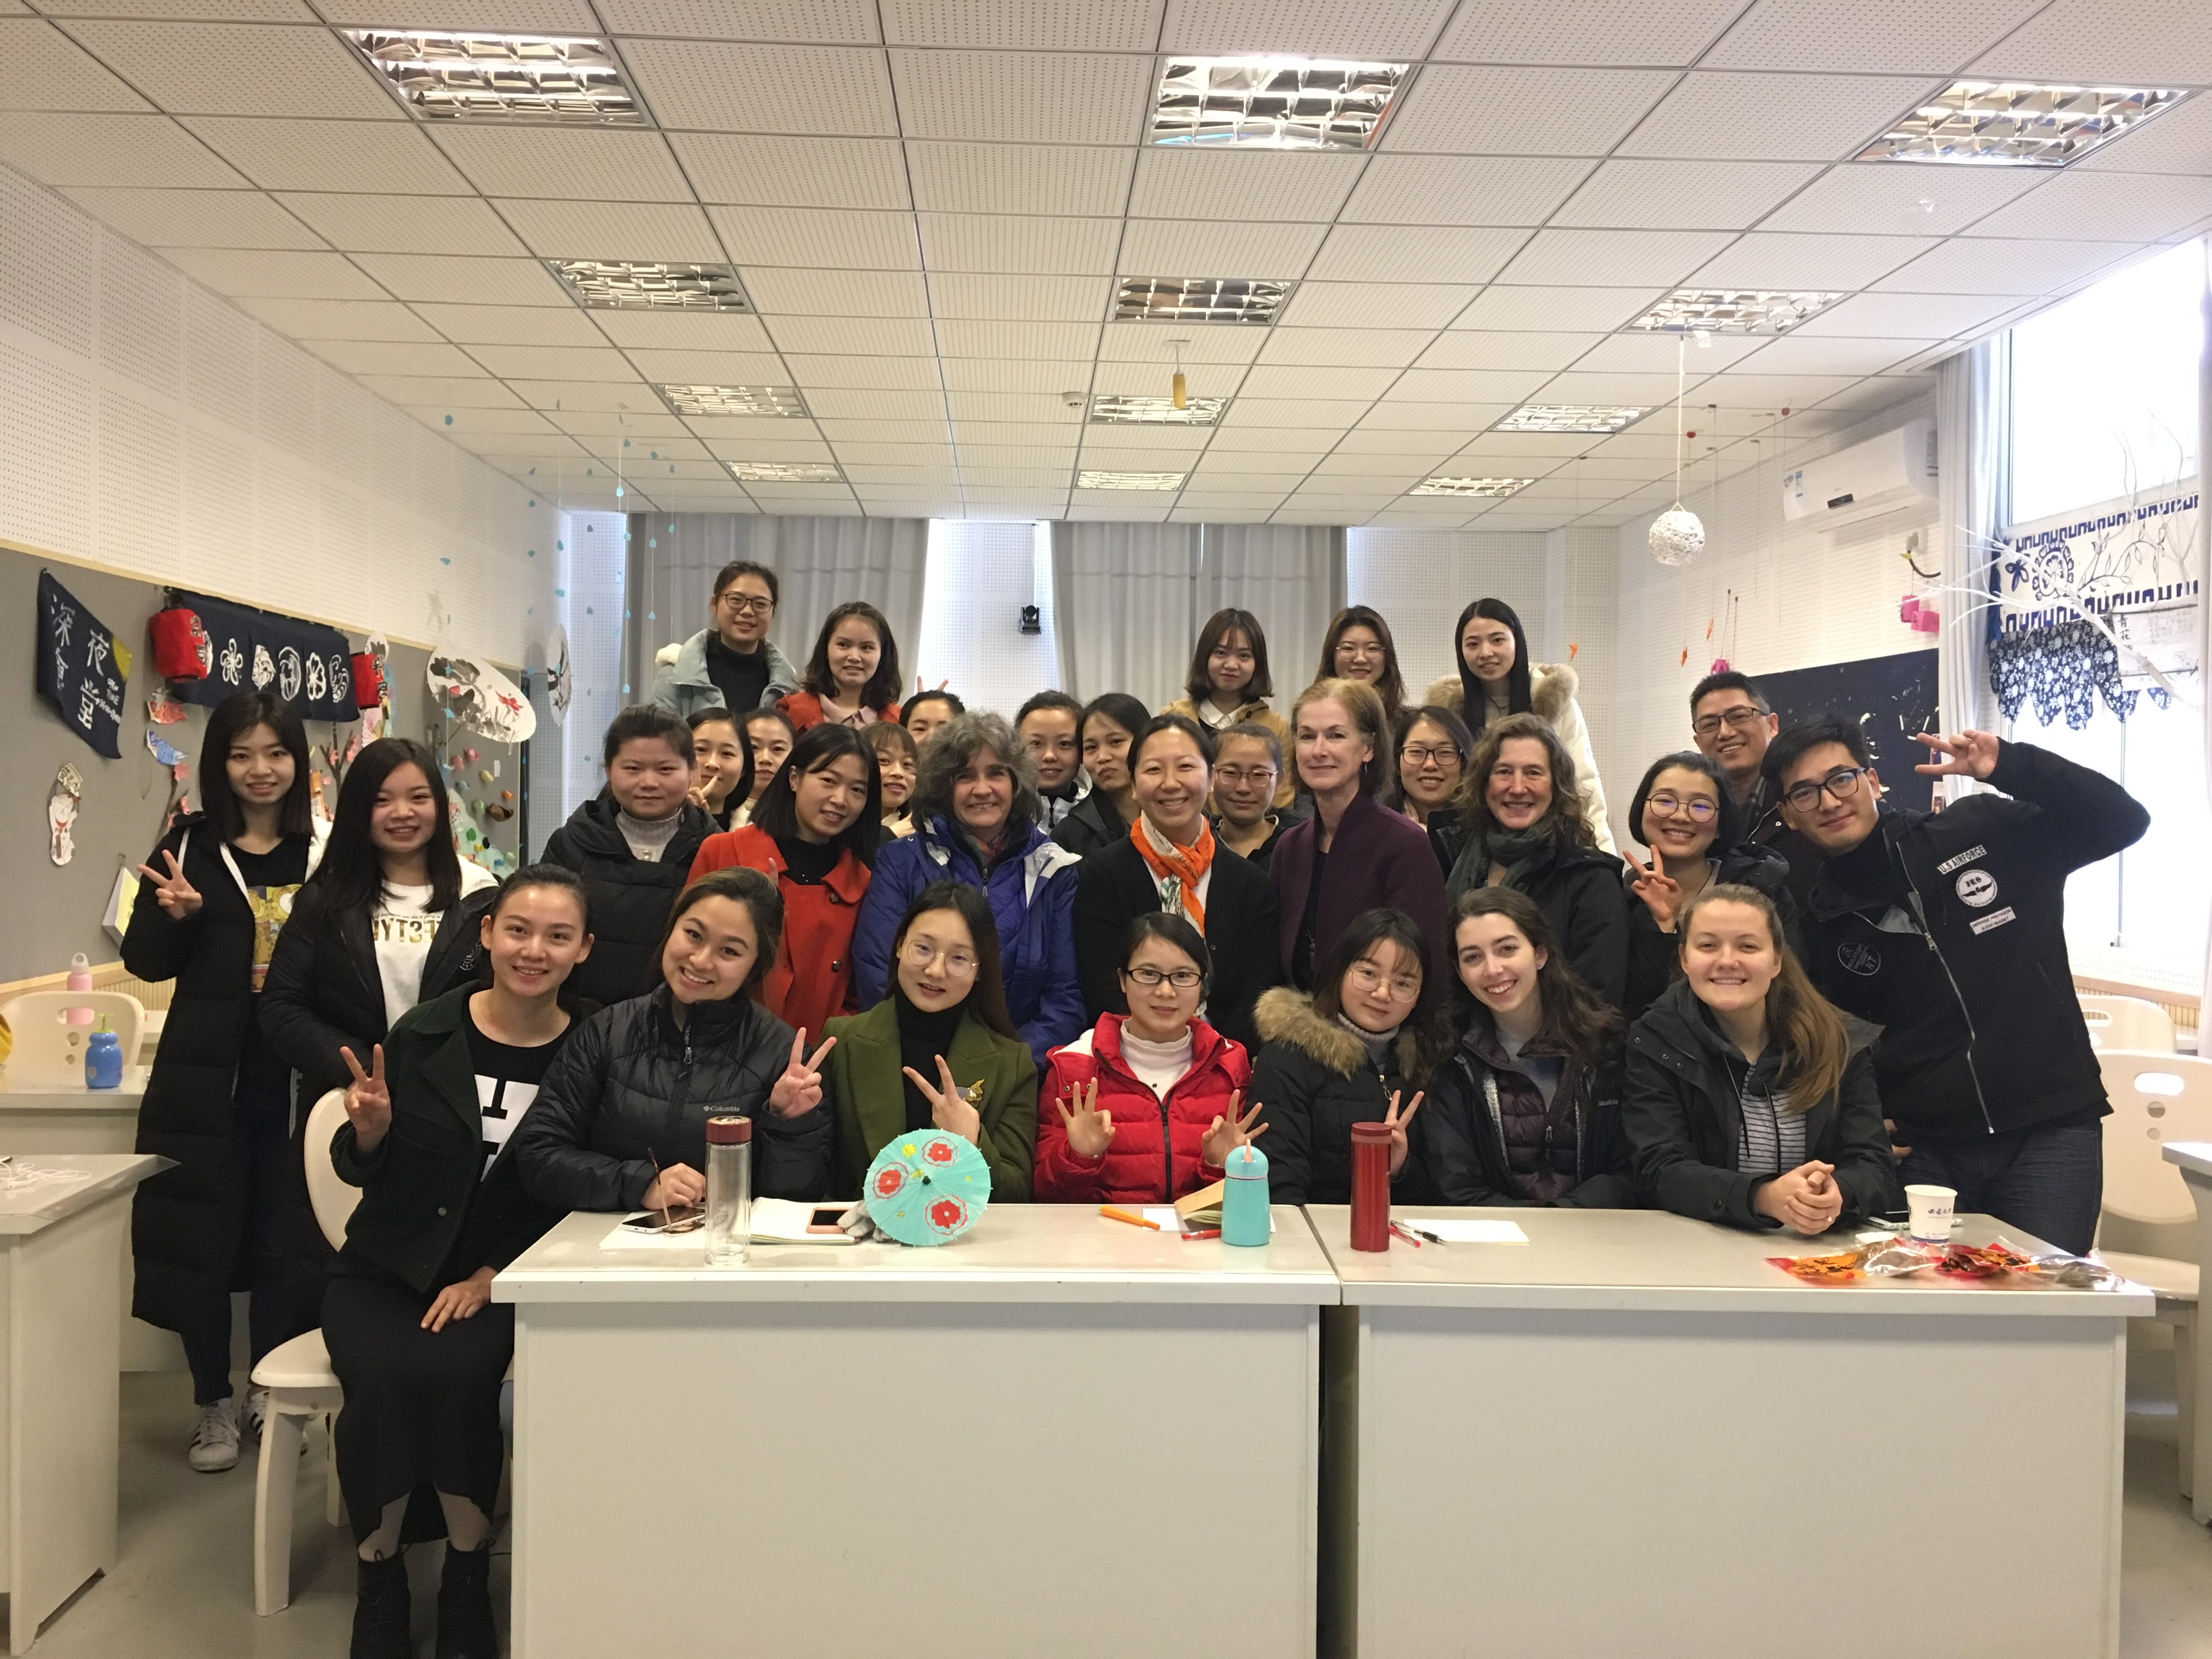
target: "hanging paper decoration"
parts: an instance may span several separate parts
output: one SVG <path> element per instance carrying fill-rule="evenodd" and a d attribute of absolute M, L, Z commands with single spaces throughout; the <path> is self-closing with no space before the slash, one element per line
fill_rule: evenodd
<path fill-rule="evenodd" d="M 173 606 L 156 613 L 149 622 L 156 671 L 168 679 L 179 682 L 204 679 L 213 671 L 214 650 L 202 618 L 191 609 Z"/>
<path fill-rule="evenodd" d="M 79 813 L 84 785 L 82 776 L 72 764 L 65 763 L 59 768 L 50 791 L 47 811 L 50 836 L 49 854 L 52 862 L 58 866 L 69 865 L 74 855 L 73 826 Z"/>
<path fill-rule="evenodd" d="M 1682 566 L 1692 562 L 1704 549 L 1705 538 L 1701 521 L 1680 503 L 1682 449 L 1684 441 L 1682 401 L 1685 381 L 1684 355 L 1686 342 L 1678 337 L 1677 438 L 1674 475 L 1675 497 L 1674 505 L 1654 521 L 1648 534 L 1648 547 L 1655 561 L 1665 566 Z"/>
<path fill-rule="evenodd" d="M 564 628 L 556 623 L 546 642 L 546 687 L 547 701 L 557 724 L 563 720 L 572 696 L 573 681 L 568 641 Z"/>
<path fill-rule="evenodd" d="M 182 703 L 164 689 L 150 694 L 145 702 L 149 721 L 160 725 L 183 723 L 187 715 Z"/>
<path fill-rule="evenodd" d="M 303 720 L 347 722 L 356 719 L 349 644 L 343 635 L 329 627 L 186 592 L 174 594 L 175 606 L 196 614 L 205 629 L 213 653 L 213 672 L 203 678 L 172 681 L 172 690 L 185 702 L 212 707 L 240 690 L 269 691 L 292 705 Z"/>
<path fill-rule="evenodd" d="M 988 1205 L 991 1183 L 989 1167 L 979 1151 L 963 1137 L 934 1129 L 896 1137 L 877 1155 L 865 1177 L 863 1190 L 867 1212 L 879 1231 L 901 1243 L 921 1246 L 945 1243 L 969 1229 Z"/>
<path fill-rule="evenodd" d="M 535 714 L 520 690 L 498 668 L 477 659 L 434 653 L 429 659 L 426 676 L 428 687 L 442 709 L 469 732 L 499 743 L 525 742 L 535 732 Z"/>
<path fill-rule="evenodd" d="M 127 660 L 118 661 L 115 635 L 49 573 L 42 570 L 38 580 L 39 653 L 35 673 L 35 689 L 50 702 L 63 721 L 102 756 L 120 758 L 118 734 Z"/>
<path fill-rule="evenodd" d="M 155 760 L 166 768 L 174 768 L 184 764 L 188 759 L 187 756 L 160 736 L 156 731 L 149 727 L 144 735 L 145 746 Z"/>

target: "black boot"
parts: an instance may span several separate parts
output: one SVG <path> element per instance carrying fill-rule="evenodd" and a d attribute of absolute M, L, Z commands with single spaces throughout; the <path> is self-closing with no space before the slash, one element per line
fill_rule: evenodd
<path fill-rule="evenodd" d="M 462 1553 L 447 1544 L 438 1602 L 435 1659 L 498 1659 L 499 1647 L 489 1584 L 491 1551 L 489 1539 L 477 1551 Z"/>
<path fill-rule="evenodd" d="M 410 1597 L 404 1553 L 396 1553 L 386 1559 L 374 1562 L 361 1559 L 357 1565 L 357 1598 L 349 1652 L 350 1659 L 413 1659 L 410 1632 Z"/>

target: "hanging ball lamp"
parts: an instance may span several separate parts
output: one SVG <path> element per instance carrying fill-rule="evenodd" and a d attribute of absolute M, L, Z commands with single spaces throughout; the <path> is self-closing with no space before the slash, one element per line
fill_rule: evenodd
<path fill-rule="evenodd" d="M 1654 560 L 1665 566 L 1680 566 L 1693 562 L 1705 546 L 1705 530 L 1697 515 L 1678 503 L 1652 522 L 1647 542 Z"/>

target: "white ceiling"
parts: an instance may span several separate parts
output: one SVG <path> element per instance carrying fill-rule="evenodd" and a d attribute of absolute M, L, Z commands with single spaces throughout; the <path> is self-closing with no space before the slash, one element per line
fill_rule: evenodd
<path fill-rule="evenodd" d="M 2212 226 L 2212 98 L 2191 99 L 2062 173 L 1845 161 L 1926 93 L 1963 74 L 2139 85 L 2212 86 L 2212 5 L 2199 0 L 0 0 L 0 161 L 40 179 L 495 465 L 572 504 L 611 507 L 618 471 L 633 507 L 698 510 L 1456 525 L 1511 530 L 1619 522 L 1670 496 L 1674 422 L 1663 410 L 1613 439 L 1492 433 L 1519 402 L 1665 404 L 1674 395 L 1675 343 L 1623 328 L 1675 286 L 1833 289 L 1852 296 L 1782 339 L 1722 339 L 1688 356 L 1698 478 L 1773 458 L 1778 440 L 1838 429 L 1926 389 L 1929 364 L 2127 261 Z M 341 25 L 585 33 L 613 41 L 651 126 L 607 131 L 418 123 L 343 42 Z M 1419 65 L 1371 154 L 1193 151 L 1140 146 L 1163 52 L 1348 56 Z M 581 310 L 538 261 L 550 258 L 688 259 L 737 265 L 758 316 Z M 1300 285 L 1273 328 L 1105 323 L 1115 274 L 1291 279 Z M 1217 429 L 1083 425 L 1064 392 L 1165 395 L 1178 336 L 1194 394 L 1235 399 Z M 650 382 L 799 386 L 811 419 L 672 417 Z M 1405 495 L 1430 473 L 1530 477 L 1539 483 L 1502 502 Z M 847 484 L 737 484 L 724 461 L 837 461 Z M 1188 472 L 1176 493 L 1076 490 L 1088 470 Z"/>

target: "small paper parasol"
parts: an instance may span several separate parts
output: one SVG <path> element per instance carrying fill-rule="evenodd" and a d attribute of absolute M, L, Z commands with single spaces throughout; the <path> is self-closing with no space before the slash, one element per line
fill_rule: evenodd
<path fill-rule="evenodd" d="M 870 1165 L 864 1185 L 864 1200 L 869 1216 L 881 1232 L 903 1244 L 926 1246 L 945 1243 L 965 1232 L 981 1215 L 989 1201 L 991 1178 L 988 1165 L 978 1150 L 963 1137 L 934 1129 L 899 1136 L 885 1146 Z"/>

